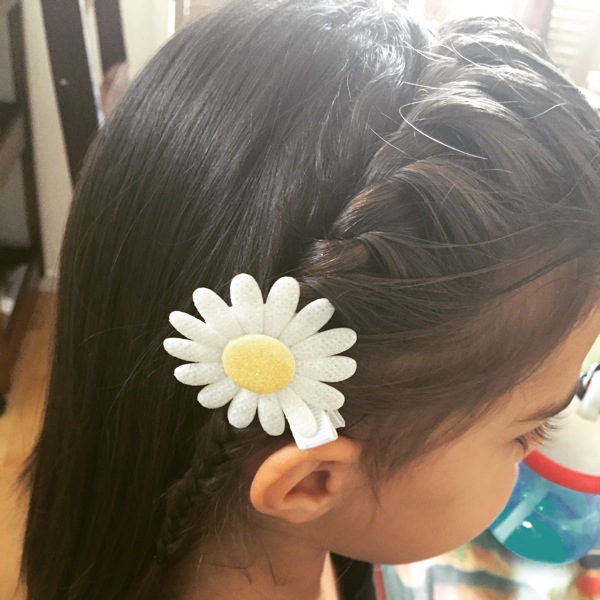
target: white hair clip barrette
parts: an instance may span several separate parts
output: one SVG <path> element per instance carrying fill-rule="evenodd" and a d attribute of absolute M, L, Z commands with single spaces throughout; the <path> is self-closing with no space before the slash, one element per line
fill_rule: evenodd
<path fill-rule="evenodd" d="M 286 418 L 299 449 L 309 449 L 337 439 L 337 428 L 345 425 L 338 409 L 344 404 L 344 394 L 326 383 L 346 380 L 356 372 L 356 361 L 349 357 L 336 355 L 354 346 L 357 336 L 353 329 L 341 328 L 318 332 L 333 316 L 334 306 L 325 298 L 313 301 L 296 314 L 300 291 L 298 282 L 292 277 L 282 277 L 273 284 L 265 303 L 255 278 L 245 273 L 233 278 L 231 285 L 231 307 L 212 290 L 200 287 L 193 294 L 193 301 L 204 322 L 184 312 L 172 312 L 169 319 L 174 328 L 188 339 L 170 338 L 165 340 L 164 347 L 171 356 L 190 362 L 175 368 L 175 377 L 182 383 L 193 386 L 204 386 L 197 397 L 201 405 L 210 409 L 216 409 L 230 402 L 227 413 L 229 423 L 236 428 L 248 427 L 258 413 L 260 424 L 268 434 L 275 436 L 284 433 Z"/>

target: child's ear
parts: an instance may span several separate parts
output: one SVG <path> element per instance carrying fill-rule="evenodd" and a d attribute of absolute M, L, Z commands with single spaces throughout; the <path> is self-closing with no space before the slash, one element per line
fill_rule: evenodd
<path fill-rule="evenodd" d="M 277 517 L 291 523 L 304 523 L 320 517 L 343 500 L 345 493 L 357 480 L 360 447 L 358 443 L 341 436 L 333 442 L 308 450 L 301 450 L 294 444 L 289 444 L 270 455 L 259 467 L 252 481 L 250 492 L 251 503 L 257 511 L 266 515 Z"/>

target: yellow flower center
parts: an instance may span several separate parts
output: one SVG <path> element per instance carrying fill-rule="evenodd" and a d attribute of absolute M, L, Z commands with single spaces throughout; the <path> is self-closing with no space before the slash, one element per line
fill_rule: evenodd
<path fill-rule="evenodd" d="M 291 382 L 295 372 L 295 360 L 292 353 L 285 344 L 275 338 L 260 334 L 250 334 L 242 336 L 231 341 L 225 346 L 222 356 L 223 368 L 230 379 L 240 386 L 251 391 L 262 394 L 267 394 L 275 392 L 283 388 Z"/>

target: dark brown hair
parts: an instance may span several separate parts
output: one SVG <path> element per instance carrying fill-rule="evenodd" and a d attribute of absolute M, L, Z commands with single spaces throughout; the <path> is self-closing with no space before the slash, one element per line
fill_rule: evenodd
<path fill-rule="evenodd" d="M 289 273 L 301 281 L 302 303 L 325 296 L 337 309 L 331 326 L 349 326 L 358 333 L 358 344 L 348 353 L 359 361 L 356 375 L 339 387 L 346 393 L 344 434 L 365 443 L 364 462 L 375 481 L 464 430 L 551 352 L 596 299 L 600 232 L 599 119 L 578 90 L 551 64 L 539 40 L 514 21 L 502 18 L 476 18 L 448 23 L 435 32 L 400 10 L 384 11 L 372 0 L 254 2 L 243 0 L 185 29 L 168 42 L 139 75 L 93 144 L 76 190 L 62 250 L 54 363 L 43 429 L 22 480 L 32 489 L 21 569 L 32 600 L 160 599 L 160 583 L 195 540 L 232 530 L 249 519 L 247 460 L 291 439 L 288 433 L 273 442 L 255 422 L 242 431 L 228 425 L 224 409 L 208 411 L 195 402 L 195 392 L 172 377 L 177 361 L 166 354 L 161 341 L 174 334 L 167 320 L 172 309 L 193 313 L 193 289 L 206 285 L 226 298 L 231 277 L 242 272 L 253 274 L 265 292 L 276 278 Z M 438 435 L 451 416 L 456 426 Z"/>

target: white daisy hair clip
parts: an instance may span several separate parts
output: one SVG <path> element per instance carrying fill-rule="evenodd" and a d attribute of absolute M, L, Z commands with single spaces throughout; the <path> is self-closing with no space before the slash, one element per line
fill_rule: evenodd
<path fill-rule="evenodd" d="M 179 381 L 190 386 L 204 386 L 197 395 L 198 402 L 205 408 L 216 409 L 229 404 L 227 415 L 230 425 L 240 429 L 249 426 L 257 414 L 260 424 L 266 433 L 275 436 L 284 433 L 286 418 L 299 449 L 308 449 L 337 440 L 337 428 L 346 425 L 339 411 L 344 402 L 343 393 L 326 383 L 344 381 L 356 372 L 356 361 L 350 357 L 337 355 L 353 346 L 358 336 L 351 328 L 339 328 L 318 332 L 334 315 L 334 306 L 325 298 L 315 300 L 296 313 L 300 295 L 300 285 L 293 277 L 282 277 L 273 284 L 265 302 L 256 280 L 248 274 L 239 274 L 230 282 L 231 307 L 211 289 L 199 288 L 193 294 L 193 302 L 204 321 L 179 311 L 170 313 L 169 321 L 177 331 L 188 339 L 170 338 L 165 340 L 164 347 L 172 356 L 189 362 L 176 368 L 174 374 Z"/>

